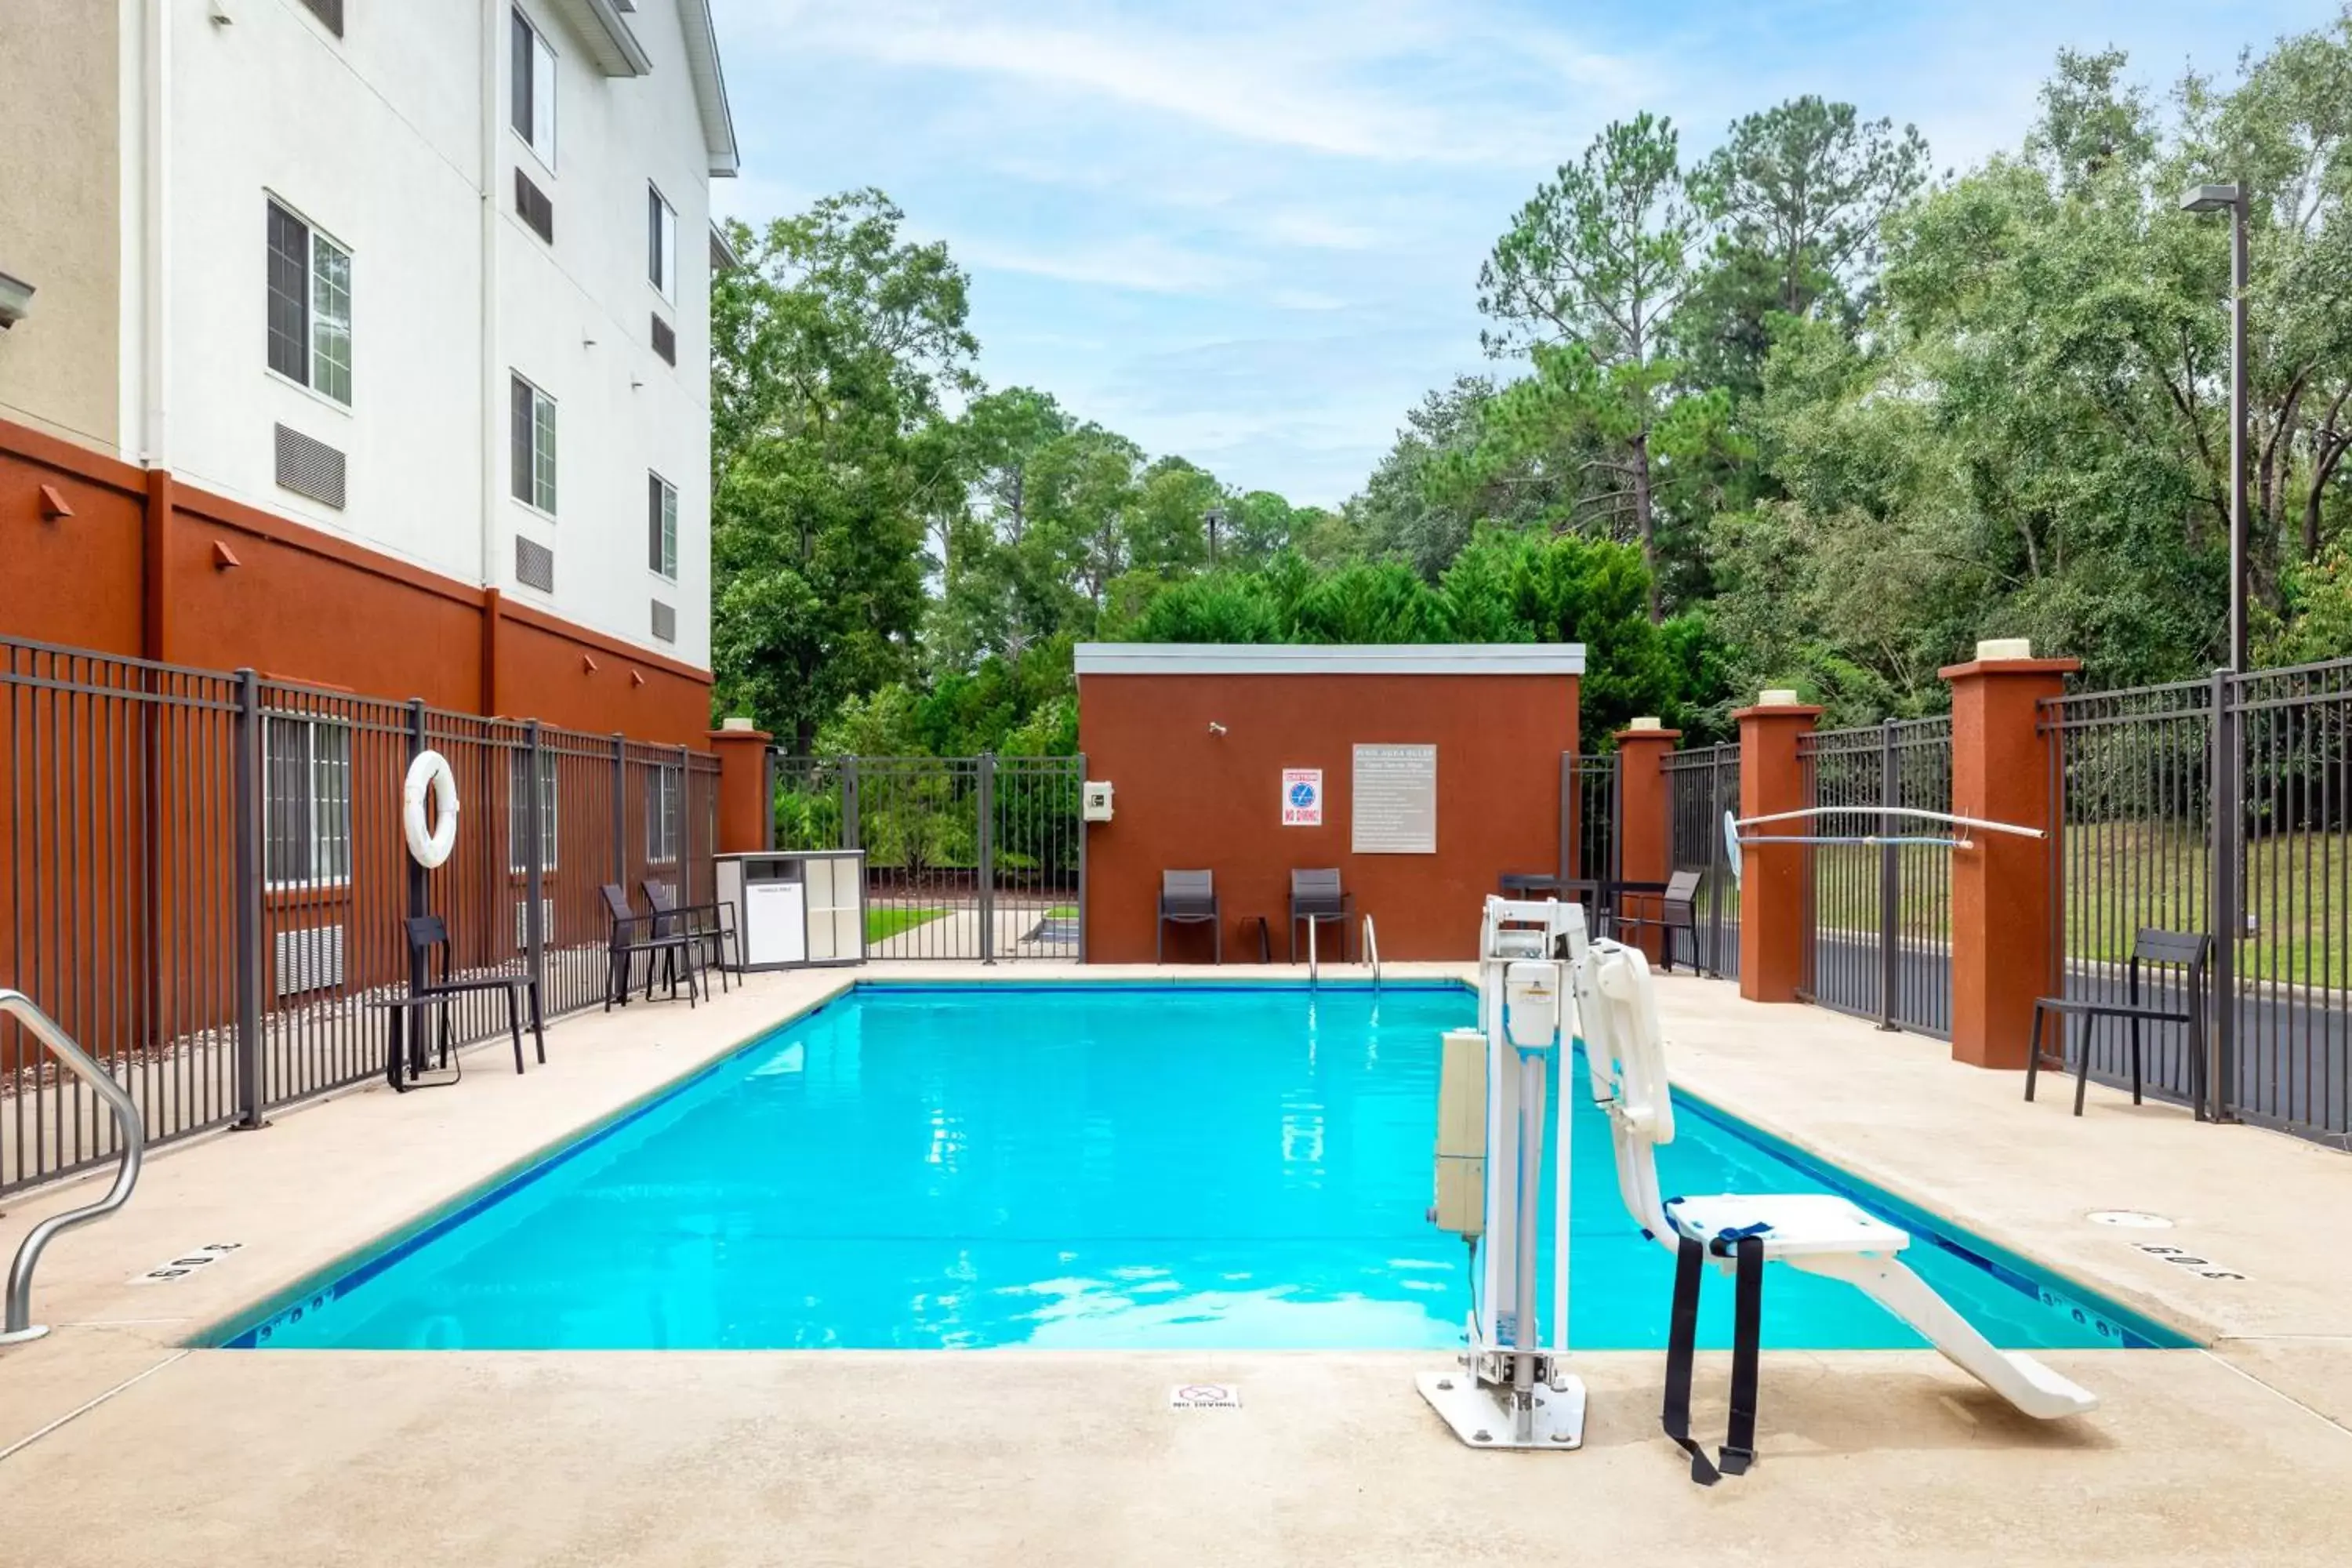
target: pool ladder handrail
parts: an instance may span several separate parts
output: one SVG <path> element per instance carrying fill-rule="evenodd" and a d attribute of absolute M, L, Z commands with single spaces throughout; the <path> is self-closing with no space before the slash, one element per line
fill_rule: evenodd
<path fill-rule="evenodd" d="M 1312 917 L 1307 921 L 1309 952 L 1309 978 L 1310 989 L 1319 988 L 1319 963 L 1317 937 L 1319 921 Z"/>
<path fill-rule="evenodd" d="M 97 1203 L 50 1216 L 32 1228 L 17 1249 L 7 1279 L 5 1330 L 0 1330 L 0 1345 L 27 1342 L 47 1333 L 47 1327 L 31 1323 L 29 1300 L 34 1272 L 48 1242 L 66 1230 L 97 1220 L 124 1206 L 131 1196 L 142 1169 L 145 1142 L 143 1123 L 137 1106 L 120 1084 L 80 1048 L 60 1026 L 26 995 L 13 989 L 0 988 L 0 1014 L 14 1017 L 108 1105 L 114 1114 L 121 1134 L 121 1162 L 110 1190 Z"/>
<path fill-rule="evenodd" d="M 1377 993 L 1381 984 L 1381 967 L 1372 916 L 1368 912 L 1362 918 L 1362 946 L 1371 971 L 1373 987 Z"/>

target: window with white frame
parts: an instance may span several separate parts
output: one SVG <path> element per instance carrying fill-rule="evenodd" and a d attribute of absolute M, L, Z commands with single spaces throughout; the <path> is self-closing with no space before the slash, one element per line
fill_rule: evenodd
<path fill-rule="evenodd" d="M 526 852 L 530 839 L 529 819 L 530 753 L 525 750 L 510 753 L 509 804 L 509 835 L 510 870 L 517 875 L 526 874 L 530 868 Z M 557 869 L 559 847 L 557 773 L 555 759 L 543 752 L 539 754 L 540 844 L 540 867 L 542 872 Z"/>
<path fill-rule="evenodd" d="M 676 301 L 677 282 L 677 215 L 658 189 L 648 184 L 648 279 L 666 300 Z"/>
<path fill-rule="evenodd" d="M 556 100 L 555 54 L 544 37 L 519 8 L 511 12 L 510 77 L 510 126 L 550 171 L 555 168 Z"/>
<path fill-rule="evenodd" d="M 646 858 L 649 863 L 670 864 L 678 860 L 684 806 L 683 774 L 677 768 L 656 766 L 649 772 L 646 795 Z"/>
<path fill-rule="evenodd" d="M 648 563 L 651 570 L 668 581 L 675 582 L 677 576 L 677 493 L 675 487 L 656 474 L 648 474 Z"/>
<path fill-rule="evenodd" d="M 352 285 L 350 253 L 273 198 L 267 202 L 268 363 L 272 370 L 344 405 L 352 398 Z"/>
<path fill-rule="evenodd" d="M 270 715 L 264 725 L 264 798 L 265 880 L 273 887 L 289 888 L 341 883 L 349 879 L 352 859 L 351 731 L 345 724 L 328 720 Z"/>
<path fill-rule="evenodd" d="M 556 457 L 556 401 L 519 374 L 511 377 L 511 494 L 552 517 L 557 510 Z"/>

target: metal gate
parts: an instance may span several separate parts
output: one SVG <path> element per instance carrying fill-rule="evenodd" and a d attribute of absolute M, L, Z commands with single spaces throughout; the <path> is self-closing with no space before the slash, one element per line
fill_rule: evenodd
<path fill-rule="evenodd" d="M 1876 1020 L 1880 1027 L 1949 1037 L 1951 1024 L 1951 851 L 1938 845 L 1857 845 L 1809 846 L 1806 887 L 1805 1000 Z M 1809 734 L 1800 738 L 1799 752 L 1811 805 L 1950 810 L 1951 727 L 1948 716 Z M 1856 814 L 1814 822 L 1811 830 L 1824 837 L 1898 832 L 1901 819 Z"/>
<path fill-rule="evenodd" d="M 2213 933 L 2210 1024 L 2198 1043 L 2173 1026 L 2147 1030 L 2144 1066 L 2148 1093 L 2185 1102 L 2203 1080 L 2200 1116 L 2252 1122 L 2352 1147 L 2352 660 L 2066 697 L 2042 704 L 2042 731 L 2053 738 L 2052 806 L 2061 828 L 2053 852 L 2055 990 L 2075 998 L 2127 1001 L 2131 950 L 2139 929 Z M 2087 1049 L 2093 1078 L 2129 1082 L 2128 1034 L 2111 1018 L 2071 1031 L 2063 1047 L 2070 1070 Z M 2143 1000 L 2179 1005 L 2186 1000 L 2179 970 L 2145 971 Z"/>
<path fill-rule="evenodd" d="M 1080 756 L 811 757 L 771 754 L 771 816 L 779 849 L 865 849 L 869 958 L 971 961 L 1084 959 L 1085 836 L 1079 810 L 1086 760 Z"/>
<path fill-rule="evenodd" d="M 1738 889 L 1725 860 L 1724 816 L 1738 813 L 1742 749 L 1735 742 L 1671 753 L 1661 760 L 1668 798 L 1669 859 L 1673 871 L 1696 871 L 1701 879 L 1694 907 L 1695 963 L 1702 972 L 1719 977 L 1736 977 L 1739 972 Z"/>
<path fill-rule="evenodd" d="M 1561 803 L 1562 806 L 1561 877 L 1596 884 L 1594 890 L 1602 908 L 1619 878 L 1618 827 L 1620 767 L 1618 753 L 1562 753 Z"/>

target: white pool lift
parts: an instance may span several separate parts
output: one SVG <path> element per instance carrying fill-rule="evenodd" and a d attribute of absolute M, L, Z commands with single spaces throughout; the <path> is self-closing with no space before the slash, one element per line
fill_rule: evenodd
<path fill-rule="evenodd" d="M 1418 1376 L 1420 1393 L 1465 1444 L 1483 1447 L 1570 1451 L 1581 1445 L 1586 1398 L 1583 1382 L 1567 1372 L 1570 1150 L 1570 999 L 1572 969 L 1586 949 L 1582 910 L 1574 903 L 1516 901 L 1487 898 L 1479 942 L 1481 1027 L 1446 1032 L 1443 1046 L 1433 1221 L 1471 1243 L 1475 1298 L 1458 1368 Z M 1555 1238 L 1547 1313 L 1539 1319 L 1538 1237 L 1548 1211 Z M 1549 1184 L 1544 1172 L 1548 1118 L 1553 1152 Z"/>
<path fill-rule="evenodd" d="M 1654 1151 L 1675 1138 L 1674 1110 L 1650 969 L 1639 949 L 1596 941 L 1575 965 L 1576 1017 L 1587 1055 L 1591 1093 L 1611 1120 L 1619 1186 L 1626 1207 L 1644 1235 L 1678 1256 L 1663 1422 L 1669 1436 L 1690 1454 L 1693 1479 L 1711 1486 L 1719 1473 L 1740 1474 L 1753 1459 L 1763 1263 L 1773 1261 L 1853 1284 L 1915 1329 L 1950 1361 L 2028 1415 L 2049 1420 L 2095 1409 L 2096 1397 L 2028 1355 L 1995 1347 L 1900 1259 L 1910 1235 L 1833 1194 L 1724 1194 L 1663 1197 Z M 1736 1274 L 1735 1345 L 1729 1438 L 1714 1463 L 1688 1434 L 1688 1406 L 1700 1281 L 1707 1265 Z"/>

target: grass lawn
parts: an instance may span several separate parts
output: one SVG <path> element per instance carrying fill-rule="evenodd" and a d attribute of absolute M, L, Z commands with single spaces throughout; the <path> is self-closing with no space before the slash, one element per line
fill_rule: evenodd
<path fill-rule="evenodd" d="M 938 908 L 918 908 L 887 906 L 868 906 L 865 919 L 866 942 L 870 946 L 942 917 L 948 911 Z"/>

